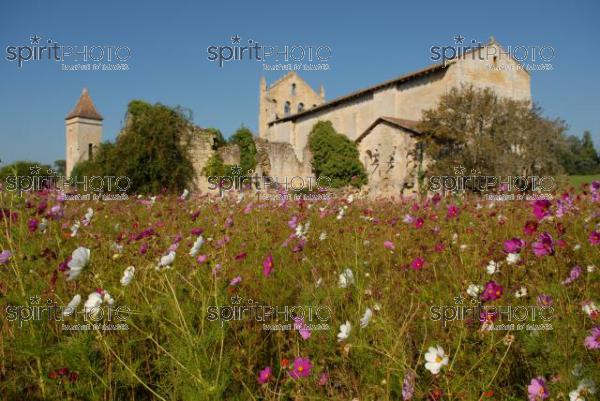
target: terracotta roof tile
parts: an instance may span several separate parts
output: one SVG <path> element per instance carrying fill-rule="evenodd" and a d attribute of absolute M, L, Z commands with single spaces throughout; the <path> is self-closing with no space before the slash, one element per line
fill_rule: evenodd
<path fill-rule="evenodd" d="M 103 117 L 97 112 L 95 108 L 92 100 L 88 92 L 87 88 L 84 88 L 78 102 L 72 111 L 66 116 L 66 120 L 77 117 L 85 118 L 89 119 L 102 121 Z"/>

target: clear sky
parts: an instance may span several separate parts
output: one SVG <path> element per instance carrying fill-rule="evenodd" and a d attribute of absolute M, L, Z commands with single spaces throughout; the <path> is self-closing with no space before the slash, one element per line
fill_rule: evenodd
<path fill-rule="evenodd" d="M 217 127 L 228 137 L 243 123 L 256 132 L 257 124 L 259 80 L 263 74 L 269 83 L 280 77 L 282 72 L 264 72 L 260 62 L 227 62 L 222 68 L 207 59 L 209 46 L 232 46 L 231 37 L 237 35 L 243 44 L 249 39 L 269 46 L 330 46 L 329 71 L 308 71 L 300 74 L 315 88 L 324 84 L 327 100 L 431 64 L 430 46 L 451 46 L 456 35 L 485 42 L 493 35 L 504 46 L 551 46 L 556 53 L 551 61 L 553 71 L 532 71 L 532 96 L 550 117 L 560 117 L 569 124 L 571 133 L 579 135 L 587 128 L 592 132 L 596 146 L 600 149 L 600 58 L 598 42 L 600 38 L 600 1 L 505 1 L 494 4 L 480 1 L 443 2 L 363 1 L 223 1 L 219 2 L 183 1 L 72 1 L 43 2 L 31 1 L 4 1 L 0 6 L 0 31 L 2 58 L 0 62 L 0 156 L 3 164 L 22 159 L 50 162 L 65 157 L 64 118 L 76 103 L 83 87 L 88 87 L 97 108 L 104 118 L 104 140 L 113 140 L 121 126 L 127 103 L 134 98 L 192 109 L 195 123 L 202 127 Z M 60 45 L 83 46 L 128 46 L 132 53 L 127 62 L 130 71 L 61 71 L 59 63 L 46 60 L 25 62 L 22 68 L 7 59 L 9 46 L 31 46 L 32 35 L 39 35 L 41 45 L 49 38 Z"/>

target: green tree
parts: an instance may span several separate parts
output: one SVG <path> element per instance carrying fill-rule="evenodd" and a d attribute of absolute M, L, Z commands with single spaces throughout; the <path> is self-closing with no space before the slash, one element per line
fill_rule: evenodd
<path fill-rule="evenodd" d="M 214 136 L 213 150 L 216 150 L 221 147 L 227 144 L 227 142 L 224 138 L 220 130 L 215 128 L 208 128 L 204 130 L 209 134 L 215 135 Z"/>
<path fill-rule="evenodd" d="M 360 162 L 359 157 L 359 153 L 355 144 L 344 135 L 336 132 L 330 121 L 319 121 L 314 126 L 309 135 L 309 145 L 312 155 L 312 170 L 317 177 L 326 176 L 330 178 L 332 187 L 339 188 L 348 185 L 359 187 L 367 182 L 367 176 L 364 167 Z"/>
<path fill-rule="evenodd" d="M 62 159 L 61 160 L 57 160 L 53 162 L 54 170 L 55 174 L 59 176 L 64 176 L 66 172 L 66 161 Z"/>
<path fill-rule="evenodd" d="M 247 127 L 241 126 L 234 134 L 229 141 L 230 144 L 235 144 L 239 147 L 240 153 L 240 161 L 241 175 L 246 175 L 249 170 L 254 170 L 257 164 L 256 157 L 257 151 L 252 133 Z"/>

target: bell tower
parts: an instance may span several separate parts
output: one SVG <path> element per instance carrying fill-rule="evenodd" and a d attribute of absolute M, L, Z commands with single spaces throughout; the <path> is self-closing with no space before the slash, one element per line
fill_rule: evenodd
<path fill-rule="evenodd" d="M 93 158 L 94 154 L 102 140 L 103 118 L 96 110 L 86 87 L 84 88 L 78 102 L 72 111 L 65 117 L 66 147 L 66 176 L 69 177 L 75 164 Z"/>

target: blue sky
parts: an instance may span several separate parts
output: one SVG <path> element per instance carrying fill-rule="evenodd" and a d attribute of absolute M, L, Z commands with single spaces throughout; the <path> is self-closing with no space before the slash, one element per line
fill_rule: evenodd
<path fill-rule="evenodd" d="M 100 2 L 68 1 L 52 2 L 3 2 L 0 8 L 0 37 L 2 42 L 0 66 L 0 159 L 5 163 L 25 159 L 48 162 L 64 158 L 64 118 L 75 104 L 83 87 L 88 87 L 98 110 L 104 117 L 104 140 L 113 140 L 121 126 L 127 103 L 134 98 L 192 109 L 195 123 L 203 127 L 217 127 L 228 137 L 243 123 L 255 132 L 257 124 L 259 79 L 264 74 L 269 83 L 281 76 L 282 72 L 264 72 L 259 62 L 229 62 L 222 68 L 207 59 L 207 47 L 231 45 L 231 37 L 238 34 L 244 42 L 250 38 L 264 45 L 329 46 L 332 50 L 330 70 L 300 73 L 315 89 L 322 83 L 329 99 L 428 65 L 431 45 L 454 45 L 453 37 L 458 35 L 484 42 L 492 35 L 503 45 L 552 46 L 556 53 L 552 61 L 553 71 L 532 72 L 532 95 L 550 117 L 560 117 L 569 124 L 571 133 L 580 135 L 586 129 L 591 130 L 596 146 L 600 148 L 600 56 L 598 51 L 600 3 L 596 1 L 561 2 L 557 1 L 506 1 L 496 4 L 478 1 L 446 2 L 327 2 L 235 1 L 219 2 L 145 1 L 139 3 L 109 0 Z M 31 35 L 38 35 L 42 42 L 50 38 L 61 45 L 97 45 L 128 46 L 132 52 L 128 71 L 60 71 L 60 64 L 45 60 L 25 63 L 22 69 L 7 59 L 6 47 L 29 46 Z"/>

